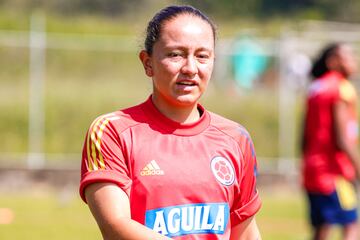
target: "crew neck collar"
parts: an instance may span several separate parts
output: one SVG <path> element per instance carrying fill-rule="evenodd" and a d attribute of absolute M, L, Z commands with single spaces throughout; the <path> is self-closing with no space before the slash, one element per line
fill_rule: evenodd
<path fill-rule="evenodd" d="M 325 74 L 326 77 L 330 77 L 329 76 L 338 80 L 346 80 L 346 77 L 342 74 L 339 72 L 332 70 Z"/>
<path fill-rule="evenodd" d="M 210 122 L 210 117 L 208 112 L 204 108 L 204 107 L 199 104 L 197 106 L 198 110 L 202 113 L 199 119 L 195 122 L 186 124 L 177 122 L 167 117 L 159 111 L 152 101 L 152 95 L 151 94 L 147 100 L 144 103 L 142 108 L 148 118 L 151 122 L 151 124 L 156 125 L 158 130 L 166 134 L 170 134 L 186 136 L 196 135 L 202 132 L 209 126 Z"/>

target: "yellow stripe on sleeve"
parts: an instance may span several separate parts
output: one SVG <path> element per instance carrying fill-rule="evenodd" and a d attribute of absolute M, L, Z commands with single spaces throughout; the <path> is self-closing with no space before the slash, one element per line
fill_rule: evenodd
<path fill-rule="evenodd" d="M 90 137 L 91 133 L 92 132 L 88 131 L 87 142 L 87 151 L 86 149 L 87 154 L 88 168 L 89 172 L 90 171 L 94 170 L 92 166 L 93 166 L 92 164 L 90 152 L 90 143 L 91 145 Z"/>
<path fill-rule="evenodd" d="M 91 153 L 93 161 L 93 166 L 94 170 L 98 170 L 97 155 L 97 149 L 95 145 L 96 139 L 96 135 L 95 137 L 96 132 L 95 131 L 95 127 L 93 131 L 91 134 Z"/>
<path fill-rule="evenodd" d="M 88 159 L 88 167 L 90 171 L 95 170 L 97 170 L 96 153 L 94 148 L 93 141 L 91 141 L 95 139 L 95 133 L 97 126 L 100 122 L 102 119 L 102 117 L 99 117 L 98 119 L 94 121 L 88 133 L 87 151 Z M 90 147 L 91 145 L 91 149 L 90 151 Z"/>
<path fill-rule="evenodd" d="M 94 171 L 92 160 L 90 149 L 91 141 L 91 137 L 92 131 L 94 127 L 97 123 L 100 120 L 96 119 L 92 124 L 89 129 L 87 136 L 86 144 L 87 146 L 87 151 L 86 149 L 88 164 L 88 170 L 92 171 L 93 169 Z"/>
<path fill-rule="evenodd" d="M 96 120 L 94 122 L 93 126 L 91 127 L 91 131 L 89 131 L 88 138 L 87 152 L 88 156 L 89 170 L 92 170 L 105 169 L 105 162 L 102 154 L 101 147 L 101 140 L 105 129 L 110 120 L 115 120 L 120 118 L 112 114 L 108 114 L 100 117 Z"/>
<path fill-rule="evenodd" d="M 90 128 L 87 134 L 86 145 L 87 162 L 87 164 L 88 162 L 87 167 L 89 171 L 92 171 L 93 170 L 91 166 L 92 166 L 91 162 L 90 149 L 90 140 L 89 142 L 90 134 L 91 134 L 90 131 L 91 128 Z"/>
<path fill-rule="evenodd" d="M 101 151 L 101 138 L 103 134 L 103 132 L 106 126 L 109 122 L 109 121 L 107 118 L 102 124 L 99 129 L 97 142 L 96 143 L 96 147 L 98 148 L 99 152 L 99 164 L 101 169 L 105 169 L 105 165 L 103 157 Z"/>

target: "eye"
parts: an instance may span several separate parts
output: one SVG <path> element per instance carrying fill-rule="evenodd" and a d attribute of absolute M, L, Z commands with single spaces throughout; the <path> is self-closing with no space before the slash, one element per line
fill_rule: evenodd
<path fill-rule="evenodd" d="M 199 61 L 202 62 L 206 62 L 209 58 L 210 60 L 210 54 L 206 52 L 199 52 L 196 56 Z"/>
<path fill-rule="evenodd" d="M 181 57 L 182 56 L 181 52 L 171 52 L 167 54 L 168 57 L 173 58 Z"/>
<path fill-rule="evenodd" d="M 198 58 L 203 59 L 208 59 L 210 57 L 209 54 L 203 53 L 201 53 L 197 55 Z"/>

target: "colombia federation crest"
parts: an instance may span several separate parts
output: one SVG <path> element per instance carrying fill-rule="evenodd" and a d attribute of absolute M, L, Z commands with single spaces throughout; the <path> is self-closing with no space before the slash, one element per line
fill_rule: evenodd
<path fill-rule="evenodd" d="M 214 157 L 211 161 L 211 168 L 212 172 L 217 180 L 218 181 L 222 184 L 228 186 L 232 185 L 234 183 L 235 177 L 234 169 L 232 164 L 227 159 L 223 157 L 217 156 L 218 157 Z"/>

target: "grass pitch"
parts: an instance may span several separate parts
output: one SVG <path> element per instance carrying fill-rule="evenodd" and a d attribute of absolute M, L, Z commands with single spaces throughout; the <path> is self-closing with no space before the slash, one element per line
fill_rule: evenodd
<path fill-rule="evenodd" d="M 44 193 L 37 193 L 21 194 L 17 193 L 0 195 L 0 208 L 10 208 L 13 212 L 15 216 L 13 222 L 9 224 L 0 225 L 0 239 L 44 239 L 61 240 L 65 239 L 70 240 L 97 240 L 102 238 L 95 221 L 87 207 L 80 199 L 75 191 L 66 197 L 62 195 L 48 192 Z M 309 233 L 306 221 L 305 205 L 303 196 L 299 193 L 284 193 L 262 192 L 263 207 L 257 216 L 257 222 L 261 231 L 264 240 L 294 240 L 309 239 Z"/>

